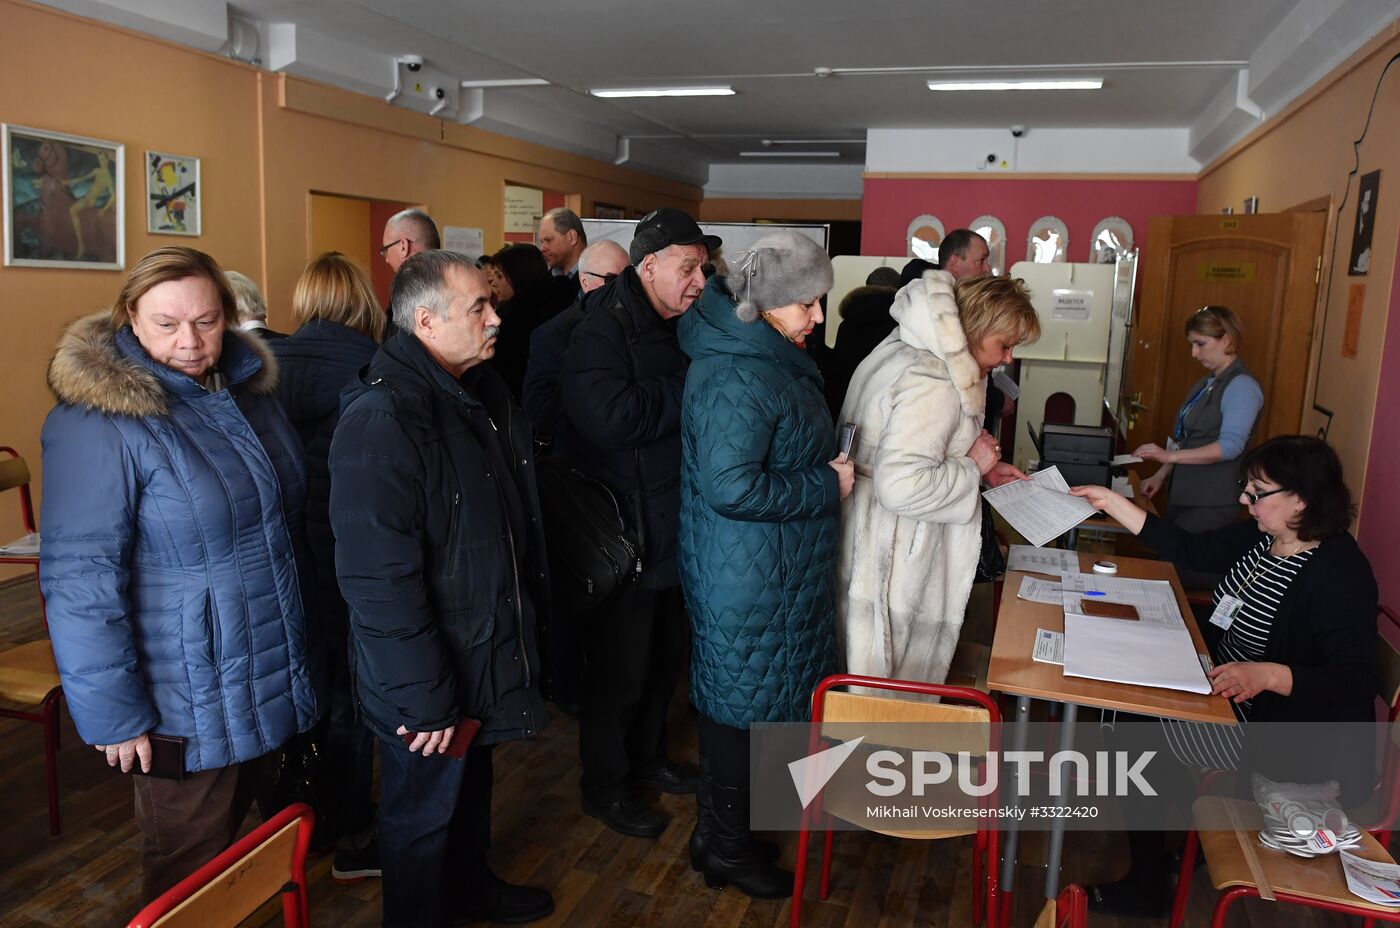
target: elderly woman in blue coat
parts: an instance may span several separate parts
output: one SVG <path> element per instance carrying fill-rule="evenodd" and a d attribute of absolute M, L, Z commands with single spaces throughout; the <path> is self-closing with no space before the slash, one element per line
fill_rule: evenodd
<path fill-rule="evenodd" d="M 693 626 L 692 699 L 698 711 L 702 782 L 697 797 L 697 820 L 690 844 L 692 863 L 716 889 L 730 883 L 754 898 L 790 896 L 793 875 L 774 866 L 774 848 L 756 843 L 749 831 L 748 730 L 754 722 L 801 722 L 809 717 L 810 696 L 819 680 L 838 668 L 832 581 L 836 570 L 840 504 L 855 480 L 852 465 L 839 455 L 818 368 L 804 349 L 804 339 L 823 318 L 820 300 L 832 285 L 832 268 L 824 250 L 806 236 L 786 231 L 760 239 L 751 251 L 733 258 L 734 275 L 713 279 L 680 323 L 680 346 L 693 361 L 687 374 L 682 414 L 681 578 Z"/>
<path fill-rule="evenodd" d="M 237 334 L 234 296 L 214 259 L 187 247 L 168 247 L 151 252 L 134 267 L 111 310 L 80 319 L 64 333 L 49 369 L 49 384 L 59 400 L 43 427 L 44 495 L 42 517 L 41 572 L 52 641 L 69 709 L 80 736 L 124 772 L 152 771 L 152 737 L 168 738 L 183 761 L 185 779 L 135 776 L 135 816 L 143 837 L 142 897 L 153 899 L 229 845 L 252 801 L 264 757 L 316 720 L 317 706 L 309 667 L 303 581 L 296 562 L 305 486 L 300 444 L 274 396 L 276 366 L 258 337 Z"/>

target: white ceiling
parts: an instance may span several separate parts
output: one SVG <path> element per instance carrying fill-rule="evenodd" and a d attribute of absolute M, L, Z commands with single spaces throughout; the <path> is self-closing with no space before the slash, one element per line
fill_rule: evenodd
<path fill-rule="evenodd" d="M 1193 127 L 1263 46 L 1303 51 L 1317 54 L 1318 35 L 1344 23 L 1356 36 L 1323 49 L 1353 48 L 1400 13 L 1400 0 L 1071 0 L 1035 3 L 1024 0 L 718 0 L 686 4 L 653 0 L 601 0 L 577 5 L 545 0 L 234 0 L 226 11 L 257 26 L 267 58 L 269 25 L 284 23 L 337 42 L 298 44 L 295 56 L 277 66 L 368 92 L 385 93 L 392 87 L 395 55 L 418 54 L 428 60 L 424 72 L 446 82 L 525 77 L 546 79 L 550 87 L 485 90 L 482 126 L 587 154 L 612 156 L 617 137 L 631 139 L 631 164 L 691 180 L 711 164 L 741 162 L 738 152 L 759 149 L 762 139 L 847 140 L 855 144 L 816 143 L 808 148 L 842 151 L 842 158 L 806 162 L 864 164 L 866 129 L 904 127 Z M 925 87 L 931 76 L 1017 77 L 1042 75 L 1103 77 L 1102 91 L 935 94 Z M 733 97 L 601 100 L 587 95 L 589 87 L 724 82 L 738 91 Z M 49 0 L 82 13 L 108 6 L 127 11 L 163 6 L 173 19 L 224 0 Z M 841 73 L 843 69 L 910 69 L 904 73 Z M 830 78 L 815 77 L 817 67 L 837 70 Z"/>

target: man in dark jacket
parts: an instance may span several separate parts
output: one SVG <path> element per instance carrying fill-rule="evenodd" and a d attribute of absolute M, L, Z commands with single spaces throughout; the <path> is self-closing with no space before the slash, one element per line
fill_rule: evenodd
<path fill-rule="evenodd" d="M 358 382 L 345 390 L 343 414 L 331 446 L 331 519 L 336 538 L 336 570 L 348 606 L 356 695 L 365 722 L 381 739 L 380 845 L 384 885 L 384 926 L 439 925 L 453 919 L 524 922 L 547 916 L 554 906 L 545 890 L 508 885 L 491 873 L 484 858 L 489 844 L 493 744 L 533 735 L 547 721 L 537 683 L 535 616 L 547 610 L 547 583 L 529 427 L 489 364 L 498 325 L 485 276 L 461 255 L 430 250 L 408 258 L 394 279 L 391 303 L 399 333 L 381 347 Z M 440 756 L 465 736 L 469 719 L 481 725 L 463 760 Z"/>
<path fill-rule="evenodd" d="M 681 405 L 687 361 L 678 344 L 675 322 L 702 292 L 705 283 L 702 267 L 721 240 L 704 234 L 691 217 L 676 209 L 659 209 L 639 221 L 628 253 L 632 265 L 599 292 L 596 305 L 576 326 L 564 355 L 561 376 L 562 413 L 576 439 L 570 459 L 577 469 L 608 486 L 618 498 L 624 516 L 642 543 L 642 571 L 638 580 L 623 585 L 599 606 L 583 643 L 585 663 L 580 724 L 582 809 L 623 834 L 654 838 L 664 830 L 667 818 L 632 795 L 629 782 L 673 793 L 693 793 L 698 785 L 697 771 L 667 761 L 665 715 L 677 681 L 688 637 L 677 571 Z"/>

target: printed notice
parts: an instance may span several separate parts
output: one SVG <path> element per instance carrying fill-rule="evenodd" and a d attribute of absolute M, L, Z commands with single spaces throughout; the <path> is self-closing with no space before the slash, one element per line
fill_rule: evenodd
<path fill-rule="evenodd" d="M 1051 318 L 1055 320 L 1070 321 L 1088 321 L 1094 298 L 1094 292 L 1090 290 L 1052 289 L 1052 297 Z"/>
<path fill-rule="evenodd" d="M 442 231 L 442 246 L 443 250 L 459 253 L 478 260 L 484 253 L 484 230 L 480 228 L 469 227 L 443 226 Z"/>
<path fill-rule="evenodd" d="M 1009 548 L 1007 570 L 1038 573 L 1058 578 L 1061 574 L 1080 572 L 1080 562 L 1077 552 L 1066 550 L 1012 544 Z"/>
<path fill-rule="evenodd" d="M 1063 596 L 1062 587 L 1059 582 L 1043 580 L 1027 576 L 1022 578 L 1022 582 L 1017 594 L 1018 599 L 1061 607 Z"/>
<path fill-rule="evenodd" d="M 1069 487 L 1056 466 L 1036 472 L 1029 480 L 1017 480 L 984 492 L 982 496 L 1031 544 L 1038 547 L 1042 546 L 1095 514 L 1095 509 L 1083 499 L 1069 495 Z"/>
<path fill-rule="evenodd" d="M 1400 865 L 1367 860 L 1345 849 L 1340 851 L 1340 857 L 1349 890 L 1355 895 L 1369 902 L 1387 906 L 1400 906 Z"/>

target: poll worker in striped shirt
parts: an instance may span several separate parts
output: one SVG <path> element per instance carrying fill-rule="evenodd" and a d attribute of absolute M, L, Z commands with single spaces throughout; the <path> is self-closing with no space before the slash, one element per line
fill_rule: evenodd
<path fill-rule="evenodd" d="M 1191 532 L 1147 513 L 1120 495 L 1098 486 L 1075 487 L 1070 491 L 1119 521 L 1159 555 L 1194 569 L 1224 574 L 1214 593 L 1215 608 L 1209 623 L 1201 626 L 1215 667 L 1208 673 L 1214 693 L 1231 700 L 1241 726 L 1162 721 L 1165 744 L 1183 766 L 1227 770 L 1255 766 L 1241 760 L 1261 747 L 1246 734 L 1254 723 L 1369 723 L 1375 720 L 1378 589 L 1370 564 L 1349 531 L 1354 509 L 1336 452 L 1322 440 L 1307 436 L 1280 436 L 1262 444 L 1242 458 L 1239 500 L 1252 518 L 1207 531 Z M 1102 911 L 1130 914 L 1125 908 L 1153 907 L 1165 897 L 1166 882 L 1159 835 L 1151 835 L 1156 847 L 1140 836 L 1133 841 L 1134 865 L 1127 881 L 1098 888 Z M 1288 771 L 1291 778 L 1338 779 L 1346 806 L 1364 801 L 1374 782 L 1374 758 L 1349 749 L 1343 770 L 1337 753 L 1324 750 L 1291 751 L 1313 767 Z M 1273 771 L 1258 771 L 1277 780 Z"/>

